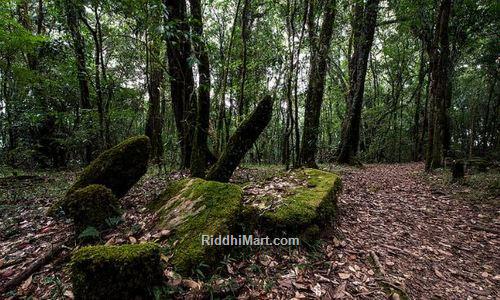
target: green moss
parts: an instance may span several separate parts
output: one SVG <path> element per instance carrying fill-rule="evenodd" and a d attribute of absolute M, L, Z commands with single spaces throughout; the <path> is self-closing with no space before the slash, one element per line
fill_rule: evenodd
<path fill-rule="evenodd" d="M 114 195 L 119 198 L 125 195 L 132 186 L 146 173 L 150 148 L 149 138 L 145 136 L 136 136 L 130 138 L 111 148 L 103 152 L 83 170 L 78 179 L 66 193 L 66 198 L 77 190 L 92 184 L 99 184 L 111 189 Z M 62 204 L 66 199 L 62 199 L 54 204 L 48 211 L 48 215 L 54 215 L 63 208 Z"/>
<path fill-rule="evenodd" d="M 178 241 L 172 249 L 173 254 L 171 261 L 176 270 L 183 274 L 188 274 L 192 269 L 202 262 L 209 265 L 215 263 L 224 249 L 220 247 L 216 248 L 202 244 L 202 235 L 228 235 L 237 222 L 241 209 L 242 189 L 236 185 L 197 179 L 185 179 L 169 186 L 156 203 L 157 208 L 161 202 L 158 212 L 160 221 L 159 228 L 174 230 L 170 242 Z"/>
<path fill-rule="evenodd" d="M 97 228 L 103 228 L 107 225 L 106 220 L 120 215 L 119 204 L 112 191 L 104 186 L 94 184 L 77 190 L 68 196 L 62 204 L 63 209 L 68 212 L 68 216 L 74 220 L 75 230 L 77 234 L 84 230 L 87 227 L 91 226 Z"/>
<path fill-rule="evenodd" d="M 88 166 L 84 170 L 75 184 L 69 189 L 68 194 L 78 189 L 91 184 L 101 184 L 111 189 L 115 195 L 119 198 L 125 195 L 130 188 L 146 173 L 150 147 L 149 137 L 143 136 L 135 136 L 128 139 L 102 153 Z"/>
<path fill-rule="evenodd" d="M 293 191 L 291 195 L 284 200 L 284 205 L 280 206 L 274 211 L 265 212 L 262 217 L 263 223 L 277 229 L 294 230 L 304 229 L 311 224 L 323 224 L 332 221 L 335 215 L 337 195 L 341 187 L 341 182 L 340 177 L 332 173 L 314 169 L 304 169 L 296 171 L 297 175 L 307 180 L 308 187 L 300 187 Z"/>
<path fill-rule="evenodd" d="M 96 246 L 84 247 L 74 252 L 71 261 L 71 275 L 75 299 L 132 299 L 136 297 L 144 299 L 148 299 L 152 297 L 151 293 L 154 287 L 160 285 L 162 281 L 162 269 L 160 265 L 160 254 L 158 245 L 150 243 L 145 244 L 114 246 Z"/>

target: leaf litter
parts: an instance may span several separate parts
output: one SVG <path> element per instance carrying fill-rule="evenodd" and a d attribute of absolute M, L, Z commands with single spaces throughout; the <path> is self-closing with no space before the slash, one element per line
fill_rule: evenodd
<path fill-rule="evenodd" d="M 324 230 L 320 243 L 303 247 L 258 247 L 224 260 L 216 274 L 211 277 L 199 274 L 190 278 L 183 278 L 168 268 L 164 271 L 166 281 L 175 291 L 172 296 L 178 298 L 201 298 L 210 293 L 223 297 L 274 299 L 403 299 L 407 297 L 412 299 L 431 298 L 494 299 L 499 296 L 500 267 L 497 253 L 499 248 L 498 229 L 500 223 L 497 206 L 491 206 L 491 202 L 483 204 L 472 204 L 452 195 L 452 191 L 436 187 L 422 179 L 423 165 L 419 163 L 368 165 L 360 169 L 342 168 L 343 191 L 339 199 L 339 216 L 335 227 Z M 2 218 L 0 242 L 0 286 L 39 256 L 46 252 L 52 241 L 72 233 L 71 223 L 46 217 L 43 212 L 63 194 L 68 184 L 76 178 L 69 172 L 51 174 L 21 188 L 3 184 L 0 188 L 3 194 L 1 198 Z M 124 211 L 121 222 L 112 230 L 102 233 L 102 242 L 109 245 L 150 241 L 164 242 L 171 233 L 167 231 L 156 231 L 153 226 L 156 217 L 145 208 L 165 187 L 169 180 L 185 177 L 185 173 L 175 172 L 164 176 L 145 176 L 121 201 Z M 3 298 L 22 297 L 73 299 L 66 256 L 62 255 L 31 276 L 14 292 L 4 293 Z M 287 173 L 255 169 L 238 169 L 232 181 L 236 183 L 251 182 L 244 186 L 246 200 L 257 195 L 268 195 L 270 199 L 278 199 L 295 187 L 305 183 L 292 179 Z M 486 219 L 491 223 L 478 225 L 478 221 Z M 167 262 L 169 258 L 163 254 L 162 259 Z"/>

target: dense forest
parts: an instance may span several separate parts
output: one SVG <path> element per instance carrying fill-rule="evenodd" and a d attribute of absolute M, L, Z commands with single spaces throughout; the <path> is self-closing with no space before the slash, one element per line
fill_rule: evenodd
<path fill-rule="evenodd" d="M 500 150 L 500 4 L 491 0 L 84 0 L 1 0 L 0 5 L 0 283 L 0 297 L 103 299 L 196 298 L 324 298 L 397 299 L 498 297 L 498 262 L 494 258 L 499 248 Z M 200 246 L 198 237 L 239 233 L 301 238 L 300 248 L 276 247 L 230 251 Z"/>
<path fill-rule="evenodd" d="M 498 5 L 495 1 L 382 1 L 224 1 L 98 1 L 59 1 L 2 1 L 1 48 L 0 149 L 4 163 L 25 168 L 85 165 L 99 153 L 130 135 L 145 134 L 152 140 L 152 152 L 156 162 L 175 167 L 189 168 L 196 124 L 200 121 L 201 146 L 215 156 L 221 153 L 231 134 L 264 95 L 273 97 L 273 115 L 268 127 L 245 159 L 255 163 L 282 163 L 287 166 L 313 165 L 317 162 L 398 162 L 426 160 L 430 168 L 442 165 L 445 157 L 462 158 L 483 157 L 498 158 L 499 154 Z"/>

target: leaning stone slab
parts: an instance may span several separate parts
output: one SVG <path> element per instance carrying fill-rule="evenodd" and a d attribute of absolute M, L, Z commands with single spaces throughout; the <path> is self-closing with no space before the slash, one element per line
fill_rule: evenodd
<path fill-rule="evenodd" d="M 190 271 L 201 263 L 208 265 L 213 265 L 224 251 L 224 247 L 202 245 L 202 236 L 207 235 L 216 237 L 220 235 L 224 236 L 230 234 L 236 225 L 242 206 L 242 189 L 237 185 L 204 180 L 197 178 L 185 179 L 171 183 L 155 202 L 152 206 L 156 209 L 159 220 L 158 228 L 173 231 L 170 240 L 172 255 L 170 261 L 177 272 L 189 275 Z"/>
<path fill-rule="evenodd" d="M 84 169 L 77 180 L 66 193 L 66 197 L 52 206 L 49 211 L 49 214 L 54 214 L 62 208 L 64 209 L 64 203 L 71 194 L 80 189 L 93 184 L 97 184 L 102 185 L 110 189 L 117 198 L 124 196 L 133 185 L 146 173 L 150 148 L 149 138 L 145 136 L 136 136 L 130 138 L 107 150 L 102 153 Z"/>
<path fill-rule="evenodd" d="M 112 190 L 115 195 L 119 198 L 125 195 L 132 186 L 146 173 L 150 147 L 149 137 L 143 136 L 136 136 L 127 139 L 124 141 L 100 154 L 90 165 L 86 167 L 75 184 L 68 190 L 67 194 L 91 184 L 101 184 Z"/>
<path fill-rule="evenodd" d="M 73 292 L 76 299 L 149 299 L 153 298 L 153 288 L 162 284 L 162 270 L 160 264 L 160 251 L 158 245 L 151 243 L 145 244 L 115 246 L 90 246 L 81 248 L 74 253 L 71 260 L 71 277 L 73 285 Z"/>
<path fill-rule="evenodd" d="M 289 194 L 276 209 L 265 211 L 259 211 L 258 209 L 246 207 L 247 219 L 252 219 L 251 215 L 257 218 L 257 226 L 267 231 L 293 233 L 299 233 L 304 235 L 304 237 L 309 238 L 318 234 L 321 227 L 333 221 L 335 217 L 337 209 L 337 197 L 341 187 L 341 180 L 339 176 L 333 173 L 319 170 L 306 168 L 294 171 L 296 177 L 300 178 L 306 181 L 306 186 L 300 186 L 289 192 Z"/>

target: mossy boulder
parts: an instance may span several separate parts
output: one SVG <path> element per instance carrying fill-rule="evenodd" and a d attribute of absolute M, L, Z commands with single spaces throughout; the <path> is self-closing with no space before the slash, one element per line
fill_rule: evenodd
<path fill-rule="evenodd" d="M 149 299 L 153 298 L 152 292 L 154 287 L 159 286 L 162 282 L 162 269 L 160 263 L 160 250 L 158 245 L 150 243 L 142 244 L 115 246 L 90 246 L 81 248 L 74 252 L 71 261 L 71 277 L 73 285 L 73 292 L 76 299 Z"/>
<path fill-rule="evenodd" d="M 112 190 L 116 197 L 120 198 L 125 195 L 132 186 L 146 173 L 150 149 L 150 142 L 148 137 L 144 136 L 136 136 L 127 139 L 124 141 L 100 154 L 90 165 L 86 167 L 80 175 L 76 183 L 68 190 L 67 195 L 79 189 L 92 184 L 101 184 Z"/>
<path fill-rule="evenodd" d="M 227 235 L 231 233 L 235 226 L 242 208 L 242 189 L 237 185 L 194 178 L 172 182 L 159 197 L 152 206 L 156 209 L 159 219 L 158 228 L 172 230 L 170 241 L 172 256 L 170 261 L 178 273 L 189 275 L 190 271 L 201 263 L 212 266 L 223 253 L 224 247 L 202 245 L 202 239 L 204 235 L 212 236 Z"/>
<path fill-rule="evenodd" d="M 271 211 L 266 211 L 262 212 L 249 209 L 247 211 L 259 216 L 258 221 L 259 226 L 267 231 L 293 233 L 303 233 L 305 238 L 309 239 L 319 233 L 318 226 L 323 226 L 334 221 L 337 208 L 337 195 L 341 188 L 341 180 L 339 176 L 333 173 L 319 170 L 318 169 L 306 169 L 295 170 L 295 176 L 301 178 L 307 182 L 306 186 L 300 186 L 289 192 L 290 195 L 283 199 L 282 205 Z"/>
<path fill-rule="evenodd" d="M 69 217 L 70 217 L 74 220 L 75 232 L 79 233 L 87 227 L 91 226 L 99 229 L 107 226 L 107 221 L 108 219 L 120 216 L 120 212 L 118 200 L 113 194 L 111 190 L 102 185 L 93 184 L 77 190 L 69 195 L 67 199 L 63 204 L 63 210 L 67 212 Z"/>

